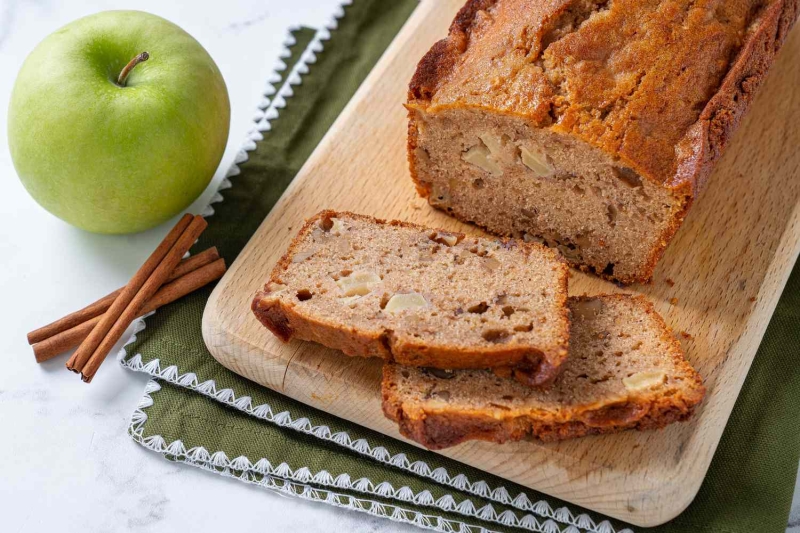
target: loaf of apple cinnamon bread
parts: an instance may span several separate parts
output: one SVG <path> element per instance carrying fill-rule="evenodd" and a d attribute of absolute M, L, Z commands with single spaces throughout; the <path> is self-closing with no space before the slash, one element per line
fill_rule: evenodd
<path fill-rule="evenodd" d="M 545 385 L 554 379 L 567 354 L 569 321 L 566 305 L 568 267 L 552 249 L 511 240 L 478 238 L 399 222 L 388 222 L 356 214 L 325 211 L 308 220 L 272 273 L 267 285 L 254 298 L 251 308 L 260 321 L 284 342 L 293 338 L 314 341 L 353 356 L 374 356 L 408 365 L 441 368 L 490 368 L 512 376 L 528 385 Z"/>
<path fill-rule="evenodd" d="M 473 438 L 502 443 L 531 437 L 549 441 L 629 429 L 654 429 L 688 418 L 705 394 L 701 378 L 684 358 L 680 345 L 649 302 L 642 296 L 613 295 L 609 296 L 569 298 L 573 318 L 569 355 L 562 372 L 549 389 L 534 389 L 480 370 L 441 371 L 390 364 L 385 364 L 382 387 L 383 407 L 386 416 L 398 423 L 401 434 L 431 449 L 441 449 Z"/>
<path fill-rule="evenodd" d="M 798 14 L 798 0 L 469 0 L 457 15 L 446 38 L 436 43 L 420 62 L 410 84 L 407 106 L 409 112 L 408 151 L 411 173 L 419 192 L 434 206 L 498 234 L 536 240 L 558 248 L 572 264 L 624 283 L 647 281 L 743 115 Z"/>

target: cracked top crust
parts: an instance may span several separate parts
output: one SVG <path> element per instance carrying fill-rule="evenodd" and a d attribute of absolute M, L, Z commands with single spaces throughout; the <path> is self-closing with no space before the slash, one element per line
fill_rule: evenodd
<path fill-rule="evenodd" d="M 454 19 L 448 37 L 436 43 L 420 63 L 409 87 L 409 107 L 435 112 L 443 108 L 470 107 L 523 116 L 540 126 L 574 135 L 607 152 L 647 178 L 694 196 L 730 136 L 796 17 L 798 0 L 491 0 L 469 0 Z"/>

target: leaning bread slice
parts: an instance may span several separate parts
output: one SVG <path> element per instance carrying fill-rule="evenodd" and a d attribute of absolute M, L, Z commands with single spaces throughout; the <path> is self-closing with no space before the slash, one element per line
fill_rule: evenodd
<path fill-rule="evenodd" d="M 569 298 L 573 318 L 570 342 L 570 354 L 553 386 L 545 390 L 532 389 L 486 371 L 464 370 L 447 372 L 389 364 L 385 365 L 382 385 L 383 409 L 387 417 L 398 422 L 401 434 L 431 449 L 441 449 L 473 438 L 501 443 L 532 437 L 547 441 L 622 430 L 660 428 L 673 422 L 687 419 L 704 396 L 702 380 L 685 359 L 679 343 L 647 300 L 640 296 L 613 295 L 609 296 Z"/>
<path fill-rule="evenodd" d="M 375 356 L 407 365 L 443 368 L 501 368 L 529 385 L 547 384 L 554 379 L 567 353 L 569 321 L 566 305 L 568 268 L 551 249 L 512 240 L 484 239 L 398 222 L 389 222 L 355 214 L 325 211 L 308 220 L 272 273 L 269 281 L 252 303 L 252 309 L 261 322 L 284 342 L 293 338 L 314 341 L 353 356 Z"/>

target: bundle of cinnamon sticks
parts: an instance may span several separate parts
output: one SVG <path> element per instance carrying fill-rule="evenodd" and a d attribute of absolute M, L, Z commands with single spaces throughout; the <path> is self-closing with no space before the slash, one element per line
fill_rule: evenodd
<path fill-rule="evenodd" d="M 186 214 L 174 227 L 126 285 L 122 288 L 73 313 L 28 334 L 28 342 L 32 345 L 37 362 L 45 361 L 78 346 L 66 364 L 67 368 L 81 375 L 84 382 L 91 382 L 100 365 L 134 319 L 182 297 L 222 277 L 226 270 L 224 259 L 220 258 L 216 248 L 212 248 L 183 260 L 184 256 L 207 226 L 203 217 Z"/>

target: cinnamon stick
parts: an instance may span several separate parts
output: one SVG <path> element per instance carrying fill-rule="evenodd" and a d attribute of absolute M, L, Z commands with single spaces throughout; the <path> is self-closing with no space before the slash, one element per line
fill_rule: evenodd
<path fill-rule="evenodd" d="M 66 365 L 68 369 L 78 372 L 100 344 L 115 323 L 117 319 L 128 306 L 151 275 L 163 261 L 174 245 L 185 232 L 195 218 L 186 213 L 178 222 L 135 274 L 111 305 L 91 333 L 69 360 Z"/>
<path fill-rule="evenodd" d="M 147 302 L 140 312 L 140 316 L 144 315 L 176 300 L 222 277 L 226 270 L 224 259 L 220 258 L 180 277 L 162 286 Z M 44 362 L 79 345 L 86 338 L 101 319 L 100 315 L 90 318 L 84 322 L 57 334 L 34 345 L 33 349 L 37 362 Z"/>
<path fill-rule="evenodd" d="M 28 333 L 27 338 L 30 345 L 40 343 L 54 336 L 84 323 L 93 318 L 101 316 L 105 312 L 124 289 L 124 287 L 109 294 L 87 306 L 45 326 Z M 218 259 L 219 254 L 215 246 L 200 253 L 182 260 L 169 277 L 167 282 L 172 281 L 189 273 Z"/>
<path fill-rule="evenodd" d="M 129 325 L 139 314 L 144 305 L 164 283 L 184 255 L 194 243 L 207 226 L 205 219 L 201 215 L 196 215 L 186 230 L 178 239 L 158 266 L 136 293 L 125 309 L 115 317 L 111 312 L 116 302 L 112 306 L 95 329 L 99 329 L 105 319 L 110 316 L 115 319 L 113 325 L 95 349 L 82 366 L 73 365 L 80 373 L 83 381 L 87 383 L 91 382 L 97 370 L 115 344 L 122 336 Z M 81 344 L 76 352 L 87 353 L 83 346 L 94 336 L 94 330 L 88 339 Z M 75 363 L 80 363 L 82 359 L 76 359 Z"/>

